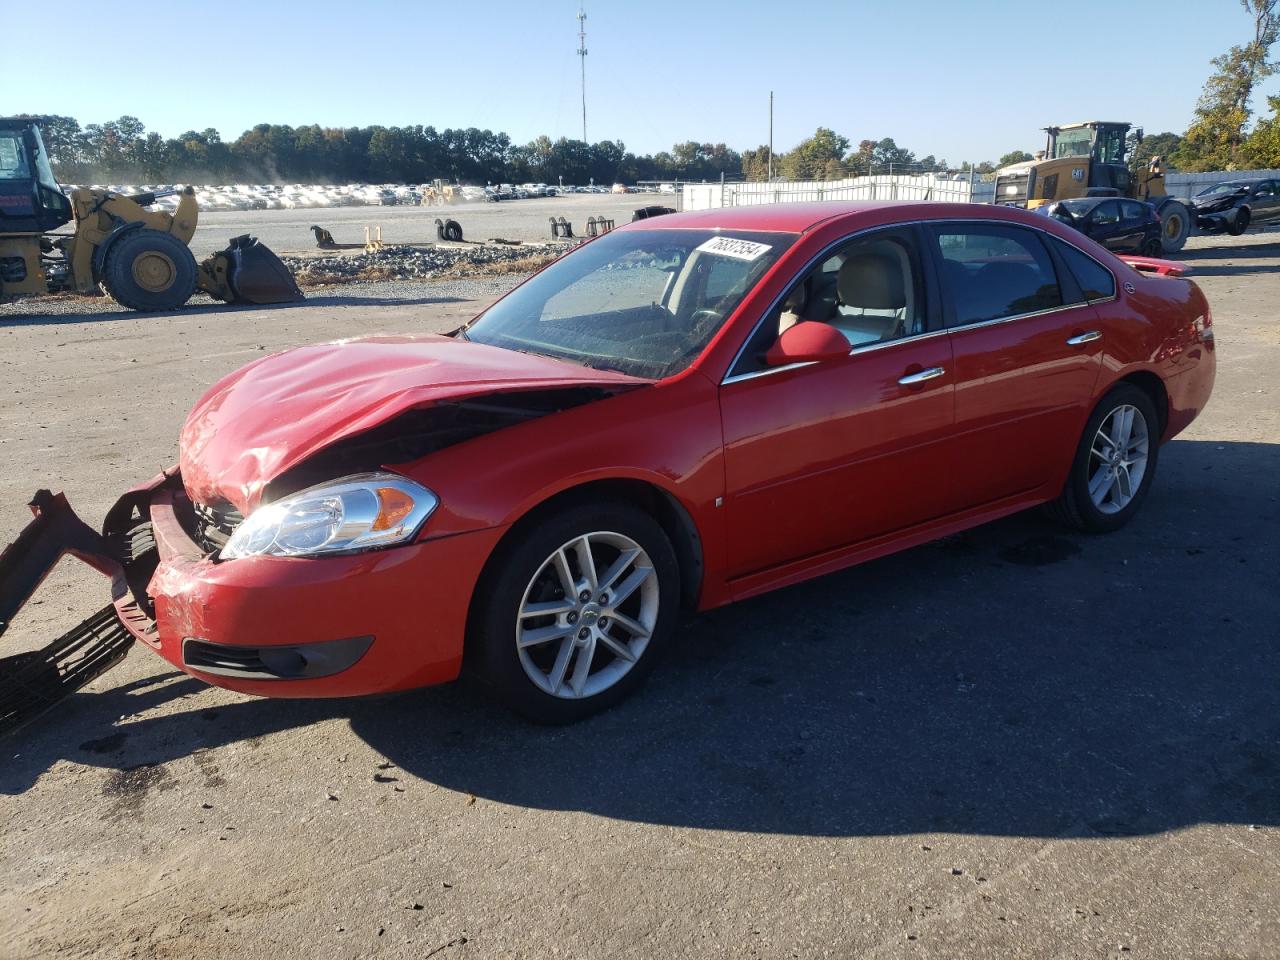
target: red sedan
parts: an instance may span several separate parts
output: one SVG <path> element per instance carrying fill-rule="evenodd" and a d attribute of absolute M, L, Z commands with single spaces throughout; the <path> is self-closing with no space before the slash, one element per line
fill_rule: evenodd
<path fill-rule="evenodd" d="M 565 255 L 450 336 L 371 338 L 302 347 L 264 358 L 222 379 L 200 400 L 185 424 L 178 467 L 129 492 L 111 513 L 100 545 L 69 548 L 117 577 L 116 612 L 131 633 L 177 667 L 208 682 L 257 695 L 299 697 L 367 694 L 451 681 L 467 666 L 513 708 L 539 721 L 568 722 L 609 705 L 635 689 L 676 634 L 681 612 L 714 607 L 845 567 L 1041 504 L 1079 530 L 1113 531 L 1134 517 L 1153 483 L 1161 443 L 1183 431 L 1208 401 L 1215 374 L 1211 311 L 1201 291 L 1164 260 L 1122 259 L 1053 220 L 1007 207 L 942 204 L 834 203 L 739 208 L 665 216 L 620 228 Z"/>

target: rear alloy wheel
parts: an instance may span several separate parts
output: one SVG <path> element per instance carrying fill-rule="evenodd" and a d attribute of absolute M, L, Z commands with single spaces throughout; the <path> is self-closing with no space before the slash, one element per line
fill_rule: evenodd
<path fill-rule="evenodd" d="M 1160 257 L 1163 252 L 1163 244 L 1159 237 L 1154 237 L 1145 243 L 1142 251 L 1144 255 L 1151 257 Z"/>
<path fill-rule="evenodd" d="M 1119 528 L 1130 520 L 1144 500 L 1154 476 L 1158 456 L 1160 427 L 1155 408 L 1149 396 L 1133 384 L 1121 383 L 1108 392 L 1090 418 L 1082 437 L 1063 493 L 1050 507 L 1051 512 L 1068 525 L 1091 532 L 1108 532 Z"/>
<path fill-rule="evenodd" d="M 1233 236 L 1239 236 L 1246 232 L 1250 224 L 1251 219 L 1251 215 L 1248 208 L 1241 208 L 1234 219 L 1229 222 L 1228 229 L 1229 234 Z"/>
<path fill-rule="evenodd" d="M 171 234 L 156 230 L 143 228 L 128 231 L 113 242 L 107 252 L 102 269 L 101 282 L 111 297 L 123 306 L 140 311 L 156 311 L 177 309 L 187 302 L 195 289 L 197 269 L 194 258 L 186 244 Z"/>
<path fill-rule="evenodd" d="M 506 704 L 536 722 L 565 723 L 581 719 L 622 699 L 642 682 L 671 633 L 679 604 L 679 578 L 676 556 L 661 526 L 649 515 L 627 503 L 584 505 L 533 527 L 501 556 L 478 590 L 467 658 Z"/>

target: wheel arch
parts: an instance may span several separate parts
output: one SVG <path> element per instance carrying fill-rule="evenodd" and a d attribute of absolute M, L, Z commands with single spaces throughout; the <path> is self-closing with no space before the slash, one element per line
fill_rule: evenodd
<path fill-rule="evenodd" d="M 696 610 L 703 583 L 703 540 L 689 511 L 673 494 L 654 483 L 640 479 L 619 477 L 588 480 L 557 491 L 531 506 L 507 529 L 490 553 L 472 590 L 463 647 L 463 668 L 477 654 L 472 641 L 478 609 L 485 601 L 480 585 L 486 581 L 497 564 L 501 562 L 518 536 L 530 527 L 569 504 L 591 499 L 620 501 L 638 507 L 653 516 L 666 533 L 676 554 L 681 586 L 681 606 L 687 613 Z"/>
<path fill-rule="evenodd" d="M 676 554 L 680 573 L 682 606 L 689 612 L 696 608 L 702 588 L 705 565 L 703 539 L 691 513 L 673 493 L 650 481 L 631 477 L 613 477 L 587 480 L 556 491 L 530 506 L 513 522 L 493 549 L 481 575 L 482 579 L 487 575 L 492 565 L 500 560 L 509 544 L 526 529 L 537 524 L 543 518 L 568 505 L 593 500 L 615 500 L 635 506 L 650 514 L 664 530 Z"/>
<path fill-rule="evenodd" d="M 1158 375 L 1147 370 L 1138 370 L 1130 373 L 1113 383 L 1109 389 L 1120 383 L 1130 383 L 1142 390 L 1149 396 L 1156 410 L 1159 420 L 1159 433 L 1162 438 L 1168 426 L 1170 417 L 1168 392 L 1162 379 Z"/>

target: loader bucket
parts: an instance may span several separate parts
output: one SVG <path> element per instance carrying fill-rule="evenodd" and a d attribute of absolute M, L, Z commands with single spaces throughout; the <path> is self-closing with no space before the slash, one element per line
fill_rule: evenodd
<path fill-rule="evenodd" d="M 250 235 L 246 234 L 232 239 L 228 248 L 217 255 L 227 258 L 227 283 L 233 295 L 232 303 L 270 304 L 299 301 L 304 298 L 290 271 L 274 252 Z"/>
<path fill-rule="evenodd" d="M 40 650 L 0 658 L 0 736 L 14 730 L 98 676 L 123 659 L 134 639 L 117 614 L 117 606 L 109 605 Z M 15 615 L 63 556 L 72 554 L 113 579 L 113 595 L 127 590 L 123 558 L 117 548 L 78 518 L 63 496 L 41 490 L 30 504 L 34 517 L 17 539 L 0 553 L 0 634 L 4 633 Z"/>

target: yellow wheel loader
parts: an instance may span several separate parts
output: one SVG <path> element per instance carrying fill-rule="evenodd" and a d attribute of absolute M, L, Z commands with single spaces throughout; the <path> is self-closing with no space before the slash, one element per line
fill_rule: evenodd
<path fill-rule="evenodd" d="M 227 302 L 269 304 L 303 299 L 288 268 L 270 250 L 248 235 L 233 239 L 228 248 L 197 264 L 189 248 L 199 215 L 192 188 L 185 188 L 173 213 L 147 209 L 162 197 L 175 194 L 172 190 L 129 196 L 99 189 L 75 189 L 68 198 L 54 177 L 38 128 L 30 121 L 0 121 L 0 300 L 64 291 L 95 293 L 100 287 L 123 306 L 142 311 L 171 310 L 183 306 L 196 289 Z M 73 222 L 73 233 L 54 232 Z"/>
<path fill-rule="evenodd" d="M 1126 163 L 1127 139 L 1131 124 L 1124 122 L 1089 121 L 1044 128 L 1047 136 L 1045 149 L 1037 159 L 1009 165 L 997 171 L 995 204 L 1023 206 L 1032 209 L 1063 199 L 1091 196 L 1120 196 L 1150 202 L 1161 218 L 1163 251 L 1170 254 L 1182 249 L 1195 221 L 1186 203 L 1165 193 L 1163 159 L 1155 156 L 1145 169 L 1134 175 Z M 1143 131 L 1139 128 L 1135 137 L 1141 143 Z"/>

